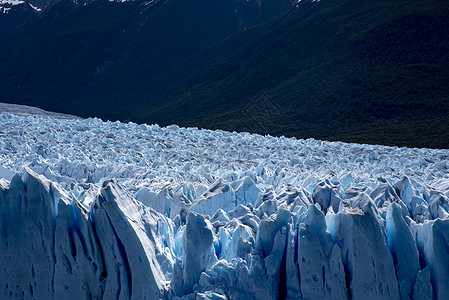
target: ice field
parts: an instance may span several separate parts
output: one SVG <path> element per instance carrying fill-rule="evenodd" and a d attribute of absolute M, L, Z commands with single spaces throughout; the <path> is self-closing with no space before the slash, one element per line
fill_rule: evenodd
<path fill-rule="evenodd" d="M 415 149 L 329 142 L 185 128 L 102 121 L 98 119 L 58 119 L 41 116 L 0 113 L 0 299 L 344 299 L 449 299 L 449 150 Z"/>

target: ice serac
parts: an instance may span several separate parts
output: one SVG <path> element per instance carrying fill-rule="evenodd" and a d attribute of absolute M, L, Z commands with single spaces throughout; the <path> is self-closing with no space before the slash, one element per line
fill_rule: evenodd
<path fill-rule="evenodd" d="M 144 204 L 145 206 L 150 207 L 158 212 L 168 216 L 170 215 L 170 209 L 172 198 L 169 194 L 168 190 L 165 188 L 157 193 L 149 191 L 148 188 L 140 188 L 136 193 L 134 198 Z"/>
<path fill-rule="evenodd" d="M 346 280 L 349 287 L 349 295 L 354 299 L 400 299 L 399 293 L 393 260 L 388 247 L 385 231 L 376 216 L 373 210 L 375 206 L 366 194 L 360 194 L 352 201 L 360 203 L 359 207 L 341 207 L 340 211 L 336 214 L 327 214 L 326 219 L 328 230 L 332 235 L 334 241 L 338 244 L 341 249 L 341 253 L 342 261 L 345 266 Z"/>
<path fill-rule="evenodd" d="M 402 215 L 402 209 L 400 205 L 396 203 L 392 203 L 388 208 L 386 218 L 386 229 L 388 245 L 390 249 L 396 269 L 397 278 L 402 299 L 410 299 L 412 295 L 414 282 L 417 275 L 420 270 L 418 249 L 409 228 Z"/>
<path fill-rule="evenodd" d="M 77 201 L 73 201 L 69 206 L 65 201 L 59 201 L 58 206 L 58 215 L 56 219 L 54 246 L 55 251 L 54 255 L 55 259 L 54 284 L 54 299 L 67 299 L 76 295 L 85 295 L 86 297 L 101 298 L 103 294 L 102 279 L 105 269 L 102 263 L 102 254 L 99 245 L 93 238 L 93 229 L 88 219 L 88 213 L 81 207 Z"/>
<path fill-rule="evenodd" d="M 437 299 L 449 299 L 449 220 L 436 219 L 436 220 L 426 222 L 423 224 L 415 224 L 412 228 L 416 241 L 422 265 L 424 264 L 429 270 L 432 284 L 435 295 Z M 414 290 L 422 290 L 424 279 L 426 274 L 420 274 L 415 284 L 420 284 L 422 285 Z"/>
<path fill-rule="evenodd" d="M 156 242 L 157 239 L 169 240 L 173 234 L 170 230 L 170 224 L 162 214 L 155 215 L 148 211 L 139 209 L 139 205 L 130 198 L 126 194 L 114 181 L 105 182 L 97 201 L 94 205 L 91 214 L 93 221 L 95 233 L 101 247 L 104 259 L 106 276 L 104 298 L 142 299 L 148 297 L 158 300 L 164 296 L 165 284 L 171 272 L 163 273 L 171 270 L 166 267 L 171 266 L 171 262 L 166 261 L 171 255 L 160 255 Z M 152 222 L 165 222 L 166 232 L 154 232 L 151 227 Z"/>
<path fill-rule="evenodd" d="M 327 293 L 328 297 L 335 299 L 348 299 L 348 291 L 346 286 L 345 277 L 345 271 L 341 256 L 341 250 L 338 244 L 334 244 L 331 253 L 329 257 L 329 270 L 326 274 L 327 281 L 326 285 Z"/>
<path fill-rule="evenodd" d="M 226 258 L 228 261 L 232 261 L 232 259 L 239 257 L 248 261 L 248 256 L 253 248 L 254 240 L 253 234 L 251 229 L 249 226 L 239 223 L 237 225 L 231 233 L 231 238 L 228 244 L 222 245 L 227 248 L 226 254 Z"/>
<path fill-rule="evenodd" d="M 325 280 L 326 258 L 317 234 L 313 230 L 309 230 L 305 224 L 304 224 L 299 228 L 298 247 L 298 259 L 300 279 L 300 284 L 301 294 L 304 299 L 312 299 L 316 297 L 324 299 L 326 294 L 325 287 Z"/>
<path fill-rule="evenodd" d="M 172 294 L 176 296 L 181 296 L 187 294 L 192 293 L 194 285 L 198 283 L 201 273 L 217 261 L 214 250 L 213 244 L 214 236 L 210 222 L 202 215 L 191 211 L 187 216 L 187 222 L 183 237 L 183 250 L 182 265 L 179 261 L 175 264 L 175 268 L 171 285 Z"/>
<path fill-rule="evenodd" d="M 442 219 L 448 219 L 449 217 L 449 200 L 447 196 L 440 192 L 435 191 L 431 191 L 429 197 L 429 211 L 432 218 L 433 219 L 439 218 Z"/>
<path fill-rule="evenodd" d="M 281 276 L 284 271 L 285 270 L 281 269 L 284 257 L 284 251 L 286 243 L 287 235 L 287 231 L 285 226 L 282 226 L 276 233 L 273 242 L 273 246 L 270 255 L 265 258 L 264 263 L 265 261 L 266 274 L 272 289 L 272 294 L 275 298 L 279 298 L 281 292 L 285 292 L 285 289 L 282 288 L 285 279 L 281 280 Z"/>
<path fill-rule="evenodd" d="M 232 263 L 228 263 L 226 260 L 220 260 L 201 274 L 199 284 L 197 287 L 199 293 L 213 292 L 220 295 L 227 299 L 253 299 L 270 300 L 275 299 L 270 292 L 266 275 L 262 268 L 260 259 L 254 258 L 251 269 L 247 264 L 247 262 L 241 259 L 235 259 Z"/>
<path fill-rule="evenodd" d="M 324 214 L 315 207 L 316 206 L 310 205 L 306 214 L 304 222 L 300 224 L 299 228 L 297 260 L 299 265 L 299 274 L 301 295 L 303 299 L 313 299 L 317 298 L 324 299 L 347 299 L 347 294 L 346 284 L 344 281 L 344 269 L 341 260 L 341 254 L 339 246 L 334 246 L 331 235 L 327 230 Z"/>
<path fill-rule="evenodd" d="M 165 285 L 171 278 L 173 261 L 172 222 L 160 214 L 148 208 L 142 209 L 112 182 L 108 183 L 97 198 L 92 211 L 87 212 L 76 199 L 71 198 L 58 186 L 27 168 L 23 175 L 15 175 L 8 186 L 2 185 L 0 189 L 0 260 L 1 264 L 0 273 L 2 280 L 1 298 L 10 299 L 56 299 L 101 298 L 138 299 L 148 297 L 159 299 L 164 297 Z"/>
<path fill-rule="evenodd" d="M 336 191 L 335 187 L 327 180 L 318 184 L 314 189 L 312 197 L 315 203 L 318 203 L 325 212 L 331 207 L 332 207 L 334 211 L 338 211 L 339 205 L 341 200 Z"/>
<path fill-rule="evenodd" d="M 72 201 L 58 185 L 50 182 L 43 177 L 26 168 L 24 175 L 15 175 L 8 186 L 1 186 L 0 191 L 0 260 L 1 264 L 0 273 L 2 280 L 1 299 L 72 299 L 76 297 L 94 297 L 101 296 L 102 292 L 99 278 L 102 271 L 95 241 L 86 240 L 91 232 L 85 211 Z"/>
<path fill-rule="evenodd" d="M 300 298 L 301 293 L 300 289 L 299 270 L 297 261 L 298 257 L 297 252 L 298 243 L 297 245 L 298 237 L 298 232 L 297 228 L 292 225 L 294 224 L 289 224 L 287 241 L 286 250 L 286 286 L 287 292 L 286 299 L 296 299 Z"/>
<path fill-rule="evenodd" d="M 419 272 L 416 278 L 415 283 L 413 289 L 413 298 L 411 299 L 422 300 L 430 300 L 434 299 L 434 292 L 433 287 L 431 281 L 430 268 L 426 267 Z"/>
<path fill-rule="evenodd" d="M 0 229 L 1 238 L 0 255 L 1 264 L 0 275 L 2 279 L 1 298 L 44 298 L 53 293 L 54 287 L 53 281 L 54 275 L 54 234 L 55 224 L 53 199 L 50 194 L 50 184 L 29 171 L 23 178 L 18 174 L 13 177 L 9 186 L 3 186 L 0 191 L 0 212 L 1 216 Z"/>
<path fill-rule="evenodd" d="M 261 192 L 252 179 L 246 176 L 243 179 L 238 181 L 235 190 L 237 205 L 239 204 L 246 205 L 250 203 L 250 204 L 254 205 L 258 199 L 261 193 Z"/>
<path fill-rule="evenodd" d="M 227 212 L 235 208 L 236 204 L 236 198 L 235 193 L 231 186 L 219 180 L 212 185 L 206 192 L 199 197 L 191 207 L 189 211 L 198 213 L 209 216 L 213 216 L 218 209 L 222 209 Z"/>
<path fill-rule="evenodd" d="M 393 203 L 397 203 L 401 208 L 401 212 L 404 217 L 410 215 L 407 207 L 404 203 L 396 194 L 393 188 L 387 183 L 379 181 L 381 182 L 377 182 L 376 188 L 370 193 L 370 196 L 373 200 L 376 205 L 381 216 L 385 219 L 388 207 Z"/>

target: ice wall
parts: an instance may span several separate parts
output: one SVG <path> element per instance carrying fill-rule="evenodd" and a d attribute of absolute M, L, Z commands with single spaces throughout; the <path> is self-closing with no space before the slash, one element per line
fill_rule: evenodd
<path fill-rule="evenodd" d="M 167 282 L 171 276 L 173 261 L 173 226 L 171 221 L 150 208 L 146 208 L 131 199 L 115 184 L 111 182 L 106 183 L 97 196 L 89 211 L 84 210 L 75 198 L 69 197 L 58 184 L 51 183 L 43 177 L 27 169 L 23 175 L 15 175 L 9 185 L 2 185 L 0 189 L 0 263 L 1 292 L 0 299 L 74 299 L 85 298 L 124 299 L 163 298 Z"/>
<path fill-rule="evenodd" d="M 389 204 L 385 220 L 381 217 L 373 200 L 364 192 L 341 202 L 338 212 L 329 211 L 325 216 L 318 202 L 308 205 L 301 204 L 301 209 L 281 201 L 280 208 L 268 217 L 260 219 L 258 209 L 251 206 L 245 210 L 239 206 L 227 213 L 222 210 L 210 217 L 198 213 L 192 209 L 178 225 L 162 214 L 134 200 L 114 182 L 104 181 L 88 211 L 84 209 L 76 198 L 69 196 L 61 187 L 26 168 L 22 175 L 16 174 L 8 185 L 3 183 L 0 190 L 1 224 L 0 277 L 2 281 L 1 298 L 22 299 L 40 298 L 53 299 L 87 298 L 120 299 L 384 299 L 446 299 L 449 295 L 449 220 L 437 219 L 418 224 L 409 217 L 404 218 L 401 206 L 396 203 Z M 176 231 L 182 232 L 177 239 Z"/>

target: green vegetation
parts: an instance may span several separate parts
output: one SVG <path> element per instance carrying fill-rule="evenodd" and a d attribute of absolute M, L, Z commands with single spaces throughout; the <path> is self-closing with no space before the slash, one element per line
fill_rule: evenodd
<path fill-rule="evenodd" d="M 46 17 L 27 27 L 12 39 L 6 41 L 6 47 L 0 50 L 0 79 L 4 87 L 0 91 L 0 100 L 36 105 L 44 108 L 86 116 L 97 116 L 107 119 L 188 126 L 254 132 L 266 134 L 416 147 L 449 148 L 449 2 L 442 0 L 405 0 L 397 1 L 323 0 L 319 2 L 301 1 L 297 7 L 288 9 L 275 18 L 239 33 L 238 18 L 230 12 L 230 1 L 182 1 L 170 1 L 170 6 L 154 7 L 136 17 L 139 5 L 102 2 L 83 7 L 59 5 Z M 269 16 L 260 19 L 250 18 L 254 24 L 267 20 Z"/>

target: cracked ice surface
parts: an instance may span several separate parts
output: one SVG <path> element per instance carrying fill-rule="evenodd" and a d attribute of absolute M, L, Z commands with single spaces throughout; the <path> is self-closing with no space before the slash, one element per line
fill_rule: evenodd
<path fill-rule="evenodd" d="M 96 119 L 57 119 L 38 116 L 16 116 L 2 113 L 0 119 L 0 298 L 46 298 L 199 299 L 449 299 L 449 150 L 414 149 L 284 138 L 171 126 L 165 127 L 107 122 Z"/>

